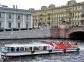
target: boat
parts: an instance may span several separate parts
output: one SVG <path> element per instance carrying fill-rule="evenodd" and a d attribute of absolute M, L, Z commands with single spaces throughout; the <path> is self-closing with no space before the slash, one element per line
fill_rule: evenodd
<path fill-rule="evenodd" d="M 67 45 L 65 46 L 64 47 L 62 42 L 58 43 L 60 44 L 53 43 L 55 42 L 41 43 L 37 43 L 33 42 L 35 43 L 25 44 L 5 44 L 3 48 L 2 47 L 1 52 L 2 54 L 0 55 L 8 57 L 19 56 L 31 55 L 42 54 L 56 53 L 61 53 L 74 52 L 79 52 L 79 48 L 76 46 L 78 45 L 76 45 L 72 47 L 71 45 L 67 46 Z M 54 45 L 53 46 L 53 44 L 54 44 Z"/>

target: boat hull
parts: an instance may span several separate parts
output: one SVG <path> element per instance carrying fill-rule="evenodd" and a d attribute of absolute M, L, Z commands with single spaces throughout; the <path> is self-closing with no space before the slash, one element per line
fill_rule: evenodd
<path fill-rule="evenodd" d="M 13 52 L 3 53 L 0 55 L 5 56 L 11 57 L 16 56 L 21 56 L 30 55 L 43 54 L 56 53 L 62 53 L 75 52 L 79 52 L 79 48 L 72 48 L 68 49 L 59 49 L 51 50 L 39 51 L 32 51 L 20 52 Z"/>

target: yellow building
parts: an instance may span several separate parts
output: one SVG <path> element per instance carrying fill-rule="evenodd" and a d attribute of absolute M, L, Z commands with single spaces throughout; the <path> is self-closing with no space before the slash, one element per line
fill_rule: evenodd
<path fill-rule="evenodd" d="M 42 6 L 40 10 L 36 10 L 33 14 L 33 27 L 36 27 L 43 26 L 43 25 L 52 27 L 53 26 L 58 26 L 62 24 L 66 24 L 66 23 L 72 26 L 72 25 L 76 25 L 74 26 L 79 25 L 83 25 L 84 23 L 84 2 L 78 3 L 74 0 L 69 0 L 71 1 L 68 1 L 66 5 L 58 7 L 54 7 L 56 6 L 53 4 L 49 5 L 48 7 L 46 6 Z"/>

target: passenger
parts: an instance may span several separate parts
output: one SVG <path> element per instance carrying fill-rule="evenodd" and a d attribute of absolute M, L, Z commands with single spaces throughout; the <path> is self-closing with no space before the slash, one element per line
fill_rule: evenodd
<path fill-rule="evenodd" d="M 58 45 L 54 48 L 57 49 L 63 49 L 64 47 L 64 46 L 63 42 L 58 43 L 60 44 L 56 44 Z"/>
<path fill-rule="evenodd" d="M 71 46 L 70 42 L 66 42 L 66 46 Z"/>
<path fill-rule="evenodd" d="M 71 46 L 74 48 L 78 48 L 78 44 L 76 43 L 73 44 L 75 45 Z"/>
<path fill-rule="evenodd" d="M 74 45 L 78 45 L 76 42 Z"/>
<path fill-rule="evenodd" d="M 64 44 L 64 42 L 59 42 L 61 43 L 57 44 L 56 49 L 62 49 L 71 48 L 71 46 L 69 45 Z"/>
<path fill-rule="evenodd" d="M 51 44 L 49 45 L 54 46 L 53 43 L 54 42 L 48 42 L 48 44 Z"/>

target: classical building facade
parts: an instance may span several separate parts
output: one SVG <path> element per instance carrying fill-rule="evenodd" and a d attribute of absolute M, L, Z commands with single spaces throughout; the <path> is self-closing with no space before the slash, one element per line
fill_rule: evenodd
<path fill-rule="evenodd" d="M 57 6 L 56 8 L 54 4 L 49 5 L 48 7 L 46 6 L 42 6 L 40 10 L 36 10 L 33 14 L 33 25 L 34 27 L 38 27 L 46 24 L 47 25 L 51 27 L 54 26 L 58 26 L 62 24 L 68 24 L 72 26 L 75 25 L 75 26 L 78 25 L 84 25 L 84 2 L 77 3 L 75 0 L 72 0 L 68 1 L 66 5 L 58 7 Z"/>
<path fill-rule="evenodd" d="M 4 5 L 0 5 L 0 29 L 13 29 L 11 28 L 20 29 L 28 28 L 26 29 L 31 28 L 32 28 L 32 14 L 34 10 L 33 8 L 29 9 L 30 10 L 18 9 L 16 4 L 16 6 L 13 5 L 13 8 L 9 8 L 9 7 Z"/>

